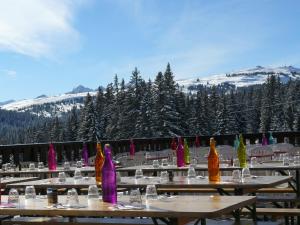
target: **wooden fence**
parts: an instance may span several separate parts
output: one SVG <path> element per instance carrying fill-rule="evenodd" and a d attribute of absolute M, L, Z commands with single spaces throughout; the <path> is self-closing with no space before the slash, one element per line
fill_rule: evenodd
<path fill-rule="evenodd" d="M 40 161 L 47 162 L 47 156 L 49 145 L 49 143 L 33 143 L 31 144 L 0 145 L 0 155 L 2 155 L 2 163 L 10 162 L 9 161 L 10 154 L 14 156 L 14 162 L 18 165 L 20 161 Z M 54 144 L 57 154 L 57 161 L 62 163 L 64 155 L 69 161 L 72 161 L 80 159 L 81 151 L 83 144 L 82 142 L 55 142 Z M 133 140 L 136 146 L 136 151 L 158 151 L 170 148 L 172 137 L 168 137 L 164 138 L 134 138 Z M 300 147 L 300 132 L 277 132 L 272 134 L 275 139 L 276 137 L 278 143 L 284 142 L 284 138 L 288 138 L 290 143 Z M 100 143 L 104 144 L 109 143 L 112 147 L 114 155 L 115 154 L 129 151 L 130 139 L 124 140 L 104 140 Z M 218 135 L 213 137 L 216 139 L 218 145 L 233 145 L 235 135 Z M 258 138 L 261 142 L 262 136 L 261 132 L 254 134 L 244 134 L 244 139 L 249 139 L 251 144 L 254 144 Z M 89 152 L 89 156 L 95 155 L 96 149 L 95 150 L 96 142 L 86 142 Z M 202 146 L 206 146 L 209 145 L 209 138 L 212 136 L 199 136 Z M 195 136 L 185 136 L 190 146 L 194 146 Z"/>

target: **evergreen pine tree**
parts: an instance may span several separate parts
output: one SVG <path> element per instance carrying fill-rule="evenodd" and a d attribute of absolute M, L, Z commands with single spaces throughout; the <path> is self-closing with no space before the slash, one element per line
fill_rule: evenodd
<path fill-rule="evenodd" d="M 94 108 L 92 96 L 88 93 L 85 100 L 84 107 L 81 112 L 81 119 L 78 134 L 78 139 L 84 142 L 93 141 L 97 140 L 96 139 L 96 135 L 95 122 Z"/>

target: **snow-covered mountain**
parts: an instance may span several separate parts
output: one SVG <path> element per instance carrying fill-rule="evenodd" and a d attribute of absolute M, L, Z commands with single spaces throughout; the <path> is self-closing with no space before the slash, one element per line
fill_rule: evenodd
<path fill-rule="evenodd" d="M 78 86 L 74 88 L 73 89 L 71 92 L 67 92 L 66 94 L 75 94 L 89 92 L 93 92 L 94 90 L 83 86 L 81 85 Z"/>
<path fill-rule="evenodd" d="M 290 66 L 278 67 L 274 68 L 270 68 L 259 66 L 251 69 L 247 69 L 229 73 L 196 78 L 187 79 L 179 80 L 176 82 L 186 90 L 196 90 L 198 85 L 210 86 L 215 85 L 226 85 L 234 87 L 242 87 L 260 84 L 265 83 L 269 75 L 275 75 L 280 77 L 281 82 L 286 83 L 290 79 L 300 79 L 300 69 Z"/>
<path fill-rule="evenodd" d="M 288 66 L 273 68 L 269 68 L 258 66 L 257 67 L 240 71 L 210 76 L 189 79 L 177 80 L 177 83 L 187 91 L 195 91 L 199 86 L 225 85 L 230 88 L 243 87 L 260 84 L 264 83 L 270 75 L 278 75 L 283 83 L 287 82 L 290 79 L 300 79 L 300 69 Z M 82 106 L 87 93 L 89 93 L 93 96 L 95 96 L 97 92 L 89 88 L 80 85 L 69 92 L 55 96 L 51 96 L 41 95 L 36 98 L 10 102 L 0 104 L 1 109 L 18 111 L 23 112 L 28 111 L 34 114 L 49 117 L 55 115 L 59 116 L 66 112 L 71 110 L 74 105 L 78 108 Z"/>
<path fill-rule="evenodd" d="M 96 95 L 97 92 L 83 86 L 79 84 L 79 86 L 75 88 L 70 92 L 63 94 L 55 96 L 51 96 L 41 95 L 33 99 L 27 99 L 13 102 L 0 106 L 1 109 L 17 111 L 22 112 L 26 112 L 28 111 L 34 114 L 41 116 L 50 117 L 54 115 L 60 116 L 62 113 L 67 112 L 71 110 L 73 106 L 80 108 L 83 104 L 85 98 L 88 92 L 92 96 Z"/>
<path fill-rule="evenodd" d="M 8 101 L 0 102 L 0 106 L 4 105 L 14 102 L 16 100 L 6 100 Z M 0 107 L 0 108 L 1 108 L 2 107 Z"/>

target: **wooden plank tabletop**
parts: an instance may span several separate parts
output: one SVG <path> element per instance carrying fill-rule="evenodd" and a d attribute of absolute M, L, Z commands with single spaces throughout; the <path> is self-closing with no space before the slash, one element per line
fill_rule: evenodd
<path fill-rule="evenodd" d="M 74 172 L 77 168 L 76 167 L 72 167 L 68 170 L 66 170 L 62 167 L 58 167 L 57 170 L 49 170 L 48 168 L 40 169 L 31 170 L 29 169 L 24 169 L 20 171 L 19 170 L 13 171 L 15 170 L 5 171 L 0 170 L 0 175 L 4 176 L 9 175 L 15 175 L 34 174 L 57 174 L 60 172 L 64 172 L 69 174 Z M 92 167 L 81 167 L 83 168 L 79 168 L 83 173 L 87 173 L 94 172 L 96 168 Z"/>
<path fill-rule="evenodd" d="M 16 188 L 23 188 L 27 186 L 33 185 L 34 187 L 38 189 L 55 188 L 86 188 L 90 185 L 96 184 L 95 178 L 93 177 L 85 177 L 82 179 L 76 180 L 73 178 L 68 177 L 67 179 L 66 177 L 66 182 L 59 182 L 58 178 L 53 178 L 37 180 L 36 181 L 22 182 L 13 184 L 6 186 L 11 188 L 13 187 Z"/>
<path fill-rule="evenodd" d="M 25 200 L 24 196 L 20 196 L 20 205 L 16 208 L 1 208 L 0 215 L 4 215 L 49 216 L 96 216 L 139 217 L 157 217 L 180 218 L 209 218 L 218 217 L 224 214 L 232 212 L 232 211 L 255 203 L 257 197 L 249 196 L 185 196 L 181 195 L 173 198 L 164 198 L 157 200 L 145 200 L 144 195 L 142 198 L 143 209 L 138 209 L 124 210 L 116 208 L 111 204 L 102 202 L 102 200 L 95 200 L 89 201 L 86 196 L 79 196 L 80 203 L 79 204 L 84 206 L 84 208 L 75 209 L 73 208 L 63 209 L 47 208 L 47 199 L 41 198 L 34 200 Z M 128 196 L 118 196 L 118 203 L 129 205 L 129 200 Z M 66 196 L 58 196 L 58 202 L 64 204 L 66 201 Z M 7 196 L 2 196 L 2 202 L 7 202 Z"/>
<path fill-rule="evenodd" d="M 252 189 L 256 189 L 272 187 L 276 186 L 280 184 L 286 183 L 293 178 L 290 176 L 253 176 L 243 182 L 241 181 L 239 182 L 233 181 L 231 176 L 222 176 L 220 182 L 212 182 L 208 180 L 208 177 L 187 178 L 188 177 L 179 176 L 174 178 L 174 182 L 160 183 L 160 177 L 149 177 L 137 179 L 133 177 L 122 177 L 119 186 L 126 187 L 134 187 L 145 186 L 149 184 L 155 183 L 158 187 L 167 188 L 235 188 Z"/>
<path fill-rule="evenodd" d="M 5 188 L 7 185 L 20 182 L 24 182 L 37 180 L 40 178 L 36 177 L 2 177 L 0 178 L 1 180 L 1 188 Z"/>
<path fill-rule="evenodd" d="M 253 177 L 248 180 L 244 182 L 234 182 L 230 176 L 222 176 L 220 182 L 209 182 L 207 177 L 199 177 L 191 179 L 181 176 L 177 176 L 179 177 L 174 177 L 174 182 L 160 183 L 160 177 L 147 177 L 136 179 L 133 177 L 121 177 L 121 182 L 118 183 L 118 187 L 123 188 L 131 188 L 144 187 L 150 184 L 155 184 L 159 187 L 166 188 L 235 188 L 252 189 L 256 189 L 272 187 L 285 183 L 291 180 L 293 178 L 290 176 L 261 176 Z M 87 188 L 89 185 L 96 184 L 94 177 L 89 177 L 78 180 L 74 180 L 74 178 L 67 178 L 65 182 L 62 183 L 58 181 L 58 178 L 54 178 L 11 184 L 6 187 L 24 188 L 29 185 L 32 185 L 39 189 L 45 189 L 49 187 L 56 188 Z"/>
<path fill-rule="evenodd" d="M 141 169 L 145 172 L 155 172 L 168 170 L 175 171 L 187 171 L 189 167 L 190 166 L 178 167 L 176 165 L 160 166 L 157 168 L 155 168 L 151 165 L 140 165 L 138 166 L 124 167 L 117 169 L 117 171 L 122 172 L 129 172 L 134 173 L 137 169 Z M 298 164 L 299 165 L 292 164 L 288 166 L 283 166 L 283 162 L 269 162 L 271 163 L 266 163 L 258 164 L 252 167 L 249 167 L 250 170 L 300 170 L 300 165 Z M 232 171 L 237 169 L 241 169 L 243 168 L 230 166 L 227 164 L 220 164 L 220 170 L 225 171 Z M 197 164 L 195 168 L 195 170 L 200 171 L 207 171 L 207 164 Z"/>

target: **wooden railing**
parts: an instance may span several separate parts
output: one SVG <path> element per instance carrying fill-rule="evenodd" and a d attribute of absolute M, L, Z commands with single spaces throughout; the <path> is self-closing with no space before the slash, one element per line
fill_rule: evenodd
<path fill-rule="evenodd" d="M 47 162 L 47 152 L 48 154 L 49 143 L 36 143 L 32 144 L 0 145 L 0 154 L 2 155 L 3 163 L 9 162 L 9 156 L 13 154 L 15 164 L 19 164 L 20 161 L 39 161 Z M 146 150 L 147 151 L 157 151 L 170 148 L 172 137 L 168 137 L 164 138 L 137 138 L 133 139 L 136 146 L 136 151 Z M 81 151 L 83 144 L 82 142 L 57 142 L 52 144 L 54 144 L 57 154 L 57 158 L 58 162 L 62 162 L 62 156 L 65 155 L 69 161 L 80 159 Z M 288 138 L 290 143 L 300 147 L 300 132 L 277 132 L 272 134 L 275 139 L 276 137 L 278 143 L 284 142 L 284 138 Z M 124 140 L 103 140 L 101 144 L 109 143 L 112 147 L 114 155 L 115 154 L 129 151 L 130 139 Z M 218 136 L 214 136 L 218 145 L 233 145 L 235 135 L 220 135 Z M 244 139 L 249 139 L 251 144 L 254 144 L 257 139 L 262 140 L 262 133 L 257 133 L 255 134 L 244 134 Z M 95 149 L 96 143 L 92 142 L 88 142 L 87 144 L 89 152 L 89 156 L 95 155 Z M 200 136 L 201 145 L 205 146 L 209 145 L 209 138 L 212 136 Z M 190 146 L 194 146 L 195 136 L 185 136 Z"/>

